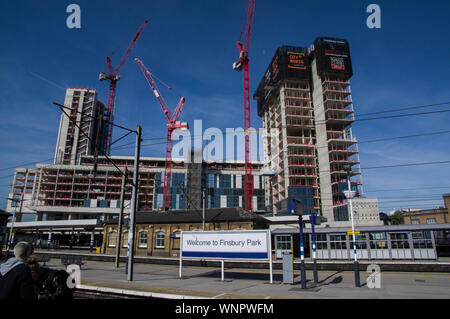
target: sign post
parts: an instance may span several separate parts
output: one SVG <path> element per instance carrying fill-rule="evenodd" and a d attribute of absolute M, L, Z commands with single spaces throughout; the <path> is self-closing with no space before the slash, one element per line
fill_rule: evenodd
<path fill-rule="evenodd" d="M 312 240 L 313 260 L 313 273 L 314 283 L 318 285 L 317 261 L 316 263 L 316 247 L 315 230 L 316 218 L 317 216 L 313 212 L 310 216 L 310 220 L 312 232 L 311 238 Z"/>
<path fill-rule="evenodd" d="M 270 283 L 273 283 L 271 236 L 269 230 L 248 230 L 246 231 L 191 231 L 181 232 L 180 249 L 179 278 L 182 278 L 182 260 L 188 258 L 200 259 L 221 260 L 222 280 L 224 280 L 224 260 L 265 260 L 269 261 L 270 275 Z"/>
<path fill-rule="evenodd" d="M 288 205 L 289 213 L 293 215 L 298 215 L 299 233 L 300 241 L 300 245 L 301 267 L 301 283 L 302 289 L 306 289 L 306 273 L 304 259 L 304 254 L 303 231 L 303 221 L 302 217 L 303 213 L 303 208 L 304 208 L 300 201 L 294 198 L 293 200 L 288 203 Z"/>

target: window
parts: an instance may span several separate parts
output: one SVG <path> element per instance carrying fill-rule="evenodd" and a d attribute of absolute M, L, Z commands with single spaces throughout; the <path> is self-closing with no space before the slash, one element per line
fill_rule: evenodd
<path fill-rule="evenodd" d="M 122 248 L 128 248 L 128 231 L 124 231 L 126 232 L 123 232 L 122 241 Z"/>
<path fill-rule="evenodd" d="M 386 249 L 388 248 L 387 243 L 387 237 L 385 232 L 376 232 L 374 233 L 369 233 L 370 247 L 370 249 Z"/>
<path fill-rule="evenodd" d="M 164 232 L 161 231 L 156 233 L 156 242 L 155 247 L 158 248 L 164 248 L 165 246 L 165 236 Z"/>
<path fill-rule="evenodd" d="M 409 233 L 391 233 L 391 243 L 392 249 L 409 249 L 408 234 Z"/>
<path fill-rule="evenodd" d="M 341 249 L 345 250 L 346 248 L 346 235 L 336 234 L 330 234 L 330 249 L 336 249 L 340 250 Z"/>
<path fill-rule="evenodd" d="M 414 232 L 410 235 L 412 235 L 413 243 L 413 247 L 416 249 L 422 249 L 429 248 L 427 249 L 433 248 L 432 242 L 431 235 L 430 231 L 425 231 L 421 232 Z"/>
<path fill-rule="evenodd" d="M 139 238 L 138 247 L 141 248 L 147 248 L 147 235 L 148 237 L 147 231 L 140 231 L 139 234 Z"/>
<path fill-rule="evenodd" d="M 108 241 L 108 247 L 116 247 L 117 237 L 117 232 L 113 231 L 111 231 L 109 232 Z"/>
<path fill-rule="evenodd" d="M 412 219 L 411 222 L 411 224 L 420 224 L 420 220 L 418 219 Z"/>
<path fill-rule="evenodd" d="M 436 219 L 434 218 L 427 218 L 427 224 L 436 224 Z"/>
<path fill-rule="evenodd" d="M 363 233 L 356 235 L 356 245 L 357 249 L 367 249 L 367 244 L 366 240 L 367 238 L 367 234 Z M 349 235 L 350 246 L 353 247 L 353 236 L 351 235 Z"/>
<path fill-rule="evenodd" d="M 174 231 L 173 235 L 169 236 L 173 239 L 172 244 L 172 249 L 175 250 L 179 250 L 180 248 L 180 230 L 175 230 L 177 231 Z"/>
<path fill-rule="evenodd" d="M 318 250 L 325 249 L 323 250 L 327 249 L 327 234 L 317 234 L 317 233 L 315 234 L 316 240 L 316 247 Z"/>
<path fill-rule="evenodd" d="M 276 244 L 277 250 L 291 250 L 291 236 L 289 235 L 280 235 L 276 236 L 277 241 Z"/>

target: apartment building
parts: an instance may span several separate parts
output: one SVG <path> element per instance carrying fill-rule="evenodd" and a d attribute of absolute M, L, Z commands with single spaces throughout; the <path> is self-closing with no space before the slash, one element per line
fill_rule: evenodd
<path fill-rule="evenodd" d="M 258 105 L 258 114 L 261 118 L 263 127 L 268 132 L 264 138 L 265 164 L 264 169 L 274 171 L 275 175 L 266 184 L 266 203 L 273 199 L 275 213 L 279 213 L 276 204 L 294 196 L 301 200 L 305 208 L 304 214 L 318 213 L 332 222 L 348 220 L 347 203 L 343 191 L 347 189 L 347 166 L 351 167 L 351 189 L 357 191 L 360 196 L 363 192 L 357 141 L 353 134 L 351 125 L 354 120 L 354 112 L 349 79 L 353 75 L 349 47 L 347 40 L 328 38 L 317 38 L 310 48 L 290 46 L 285 46 L 278 48 L 261 81 L 254 95 Z"/>
<path fill-rule="evenodd" d="M 95 155 L 95 145 L 97 145 L 97 150 L 104 150 L 105 145 L 105 124 L 104 119 L 105 107 L 103 103 L 98 100 L 97 91 L 93 89 L 79 88 L 67 88 L 64 103 L 65 107 L 61 115 L 57 141 L 54 159 L 54 164 L 74 165 L 80 162 L 81 156 L 86 155 Z M 97 152 L 101 155 L 103 153 Z"/>

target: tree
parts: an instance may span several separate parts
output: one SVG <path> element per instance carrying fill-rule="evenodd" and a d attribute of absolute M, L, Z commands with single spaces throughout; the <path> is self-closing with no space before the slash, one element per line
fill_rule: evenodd
<path fill-rule="evenodd" d="M 391 224 L 394 225 L 399 225 L 404 223 L 403 215 L 403 211 L 399 210 L 398 210 L 394 212 L 395 213 L 391 215 Z"/>

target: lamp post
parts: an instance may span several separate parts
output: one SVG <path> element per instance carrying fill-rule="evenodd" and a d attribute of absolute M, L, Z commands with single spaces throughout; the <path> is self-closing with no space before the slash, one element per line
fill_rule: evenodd
<path fill-rule="evenodd" d="M 10 233 L 9 233 L 7 246 L 6 253 L 6 258 L 7 258 L 10 248 L 10 247 L 13 243 L 14 239 L 14 235 L 13 231 L 15 218 L 17 210 L 17 204 L 14 209 L 13 215 L 11 220 Z M 22 201 L 22 199 L 6 198 L 12 202 L 17 202 Z"/>
<path fill-rule="evenodd" d="M 354 258 L 354 268 L 355 282 L 355 286 L 358 287 L 360 286 L 359 266 L 357 258 L 356 237 L 354 225 L 354 218 L 353 213 L 352 200 L 356 195 L 356 191 L 352 191 L 351 188 L 350 174 L 351 172 L 351 166 L 347 164 L 348 165 L 344 165 L 344 170 L 346 171 L 347 175 L 347 180 L 348 190 L 343 192 L 345 196 L 348 200 L 348 208 L 350 212 L 351 219 L 352 233 L 353 246 Z"/>
<path fill-rule="evenodd" d="M 300 201 L 294 198 L 290 201 L 288 205 L 289 213 L 293 215 L 298 215 L 299 232 L 300 242 L 300 246 L 301 268 L 301 283 L 302 289 L 306 289 L 306 275 L 304 259 L 304 255 L 303 232 L 303 218 L 302 220 L 303 211 L 304 207 Z"/>
<path fill-rule="evenodd" d="M 311 236 L 312 242 L 313 256 L 313 273 L 314 283 L 317 284 L 318 282 L 317 264 L 316 259 L 316 248 L 315 231 L 315 227 L 317 215 L 316 217 L 315 213 L 314 211 L 311 215 L 310 213 L 310 221 L 312 233 Z"/>

